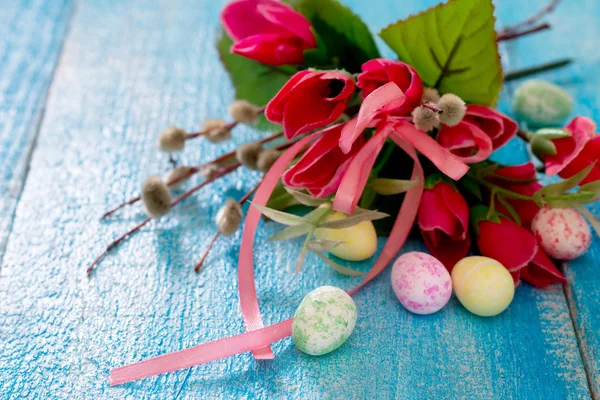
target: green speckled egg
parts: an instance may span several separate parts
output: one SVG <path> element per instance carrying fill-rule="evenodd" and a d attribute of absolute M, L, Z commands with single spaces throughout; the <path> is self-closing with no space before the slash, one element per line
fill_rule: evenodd
<path fill-rule="evenodd" d="M 519 119 L 527 123 L 529 127 L 536 127 L 559 126 L 563 124 L 573 109 L 573 100 L 567 92 L 557 85 L 547 82 L 539 80 L 529 80 L 520 86 L 515 93 L 513 107 L 515 113 Z"/>
<path fill-rule="evenodd" d="M 330 286 L 323 286 L 308 293 L 303 300 L 296 311 L 292 327 L 292 338 L 299 350 L 310 355 L 321 355 L 326 354 L 340 347 L 348 338 L 354 329 L 357 318 L 357 310 L 353 299 L 344 291 L 338 288 Z"/>

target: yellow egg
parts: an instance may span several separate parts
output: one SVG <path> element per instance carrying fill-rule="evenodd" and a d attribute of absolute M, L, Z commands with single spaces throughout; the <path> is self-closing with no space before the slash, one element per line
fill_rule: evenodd
<path fill-rule="evenodd" d="M 350 261 L 361 261 L 370 258 L 375 252 L 377 248 L 377 235 L 374 227 L 372 221 L 364 221 L 348 228 L 338 229 L 334 229 L 320 228 L 316 230 L 314 235 L 317 239 L 344 242 L 330 251 L 330 253 L 342 259 Z M 326 221 L 334 221 L 347 218 L 346 214 L 337 212 L 327 216 Z"/>
<path fill-rule="evenodd" d="M 453 289 L 458 299 L 465 308 L 474 314 L 481 316 L 492 316 L 497 315 L 504 311 L 510 304 L 514 296 L 514 282 L 512 277 L 506 268 L 496 260 L 486 257 L 475 256 L 464 258 L 455 265 L 451 274 Z"/>

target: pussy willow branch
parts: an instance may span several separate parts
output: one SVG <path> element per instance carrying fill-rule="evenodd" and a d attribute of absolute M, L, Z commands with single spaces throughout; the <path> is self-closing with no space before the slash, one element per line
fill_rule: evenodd
<path fill-rule="evenodd" d="M 198 132 L 190 133 L 186 136 L 186 140 L 188 140 L 203 136 L 208 134 L 210 130 L 206 129 Z M 239 123 L 238 121 L 233 121 L 229 123 L 227 123 L 224 127 L 225 129 L 230 130 L 231 130 L 236 127 Z M 264 106 L 257 109 L 257 115 L 260 115 L 264 113 L 265 108 Z"/>
<path fill-rule="evenodd" d="M 201 268 L 211 249 L 220 235 L 221 234 L 220 230 L 217 230 L 210 242 L 203 255 L 199 262 L 195 266 L 194 270 L 197 274 Z M 258 188 L 262 182 L 262 178 L 258 183 L 243 196 L 237 203 L 242 207 L 245 203 Z"/>
<path fill-rule="evenodd" d="M 98 256 L 88 268 L 87 271 L 88 276 L 90 276 L 100 261 L 116 246 L 128 237 L 138 231 L 151 221 L 154 217 L 148 217 L 133 228 L 119 237 L 109 244 L 104 252 Z M 218 175 L 206 180 L 180 195 L 173 200 L 171 207 L 175 206 L 183 200 L 187 198 L 200 189 L 216 180 L 217 179 L 237 169 L 241 165 L 237 163 L 229 167 L 223 169 Z"/>
<path fill-rule="evenodd" d="M 504 79 L 505 82 L 522 78 L 524 77 L 542 72 L 548 71 L 566 66 L 572 63 L 573 59 L 561 59 L 561 60 L 541 65 L 536 67 L 519 70 L 505 74 Z"/>
<path fill-rule="evenodd" d="M 236 154 L 236 150 L 233 150 L 220 156 L 209 162 L 197 166 L 191 167 L 188 173 L 176 179 L 167 182 L 167 185 L 171 186 L 189 178 L 209 165 L 217 165 L 234 158 Z M 102 217 L 103 220 L 126 206 L 134 204 L 141 200 L 141 196 L 137 196 L 124 203 L 106 212 Z M 259 140 L 259 143 L 264 144 L 274 140 L 283 136 L 283 132 L 279 132 L 271 136 Z"/>
<path fill-rule="evenodd" d="M 171 208 L 175 207 L 179 203 L 207 185 L 224 176 L 232 172 L 242 165 L 238 162 L 223 169 L 215 176 L 204 181 L 175 198 L 171 204 Z M 100 261 L 116 246 L 128 237 L 137 232 L 153 219 L 152 217 L 148 217 L 143 221 L 127 232 L 119 237 L 109 244 L 104 252 L 96 258 L 87 270 L 88 277 L 90 276 Z M 298 141 L 290 141 L 276 147 L 277 150 L 283 150 L 295 144 Z"/>
<path fill-rule="evenodd" d="M 518 23 L 505 28 L 499 32 L 499 35 L 506 34 L 510 32 L 514 32 L 527 27 L 535 23 L 546 15 L 552 12 L 560 2 L 562 0 L 551 0 L 550 2 L 532 16 Z"/>

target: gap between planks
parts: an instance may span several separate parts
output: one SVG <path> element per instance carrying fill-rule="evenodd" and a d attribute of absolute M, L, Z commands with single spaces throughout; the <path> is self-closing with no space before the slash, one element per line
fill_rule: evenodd
<path fill-rule="evenodd" d="M 24 165 L 24 170 L 20 179 L 20 186 L 16 195 L 15 203 L 6 228 L 8 232 L 6 239 L 3 243 L 0 243 L 0 279 L 4 262 L 4 255 L 12 234 L 12 229 L 16 215 L 17 210 L 30 172 L 32 158 L 36 148 L 39 136 L 45 117 L 47 104 L 52 87 L 55 80 L 57 70 L 62 61 L 65 44 L 71 32 L 71 26 L 77 5 L 75 0 L 72 0 L 66 12 L 66 27 L 62 35 L 62 40 L 59 46 L 54 64 L 44 93 L 39 103 L 41 106 L 32 129 L 33 131 L 32 138 L 28 149 L 25 155 Z"/>

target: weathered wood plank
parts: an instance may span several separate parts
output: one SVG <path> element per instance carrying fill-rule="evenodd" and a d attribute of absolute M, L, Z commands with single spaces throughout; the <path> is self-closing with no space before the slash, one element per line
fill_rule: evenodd
<path fill-rule="evenodd" d="M 0 239 L 0 261 L 3 254 L 17 203 L 20 195 L 28 166 L 31 149 L 37 133 L 39 121 L 43 114 L 43 108 L 47 92 L 58 58 L 72 8 L 72 1 L 64 0 L 48 2 L 41 0 L 0 1 Z"/>
<path fill-rule="evenodd" d="M 0 383 L 7 396 L 71 398 L 82 395 L 93 398 L 171 398 L 181 389 L 186 370 L 109 389 L 107 372 L 112 367 L 243 331 L 235 284 L 239 235 L 232 241 L 220 240 L 200 276 L 190 271 L 213 231 L 212 217 L 226 196 L 239 196 L 259 178 L 255 173 L 239 172 L 182 204 L 181 208 L 128 241 L 103 262 L 92 281 L 85 276 L 85 267 L 110 239 L 142 218 L 142 212 L 133 207 L 105 224 L 97 220 L 102 211 L 136 193 L 141 181 L 150 174 L 165 172 L 168 160 L 154 149 L 157 131 L 171 123 L 192 128 L 205 118 L 223 114 L 233 92 L 212 45 L 221 2 L 182 0 L 167 2 L 92 0 L 79 5 L 56 77 L 29 177 L 18 209 L 2 270 L 0 307 Z M 330 355 L 314 359 L 297 352 L 289 338 L 274 345 L 275 361 L 258 363 L 245 354 L 194 368 L 181 393 L 184 398 L 547 398 L 587 398 L 589 394 L 563 292 L 559 287 L 542 292 L 523 286 L 508 311 L 497 318 L 483 319 L 470 315 L 454 300 L 442 312 L 428 317 L 413 316 L 401 308 L 390 288 L 388 271 L 355 296 L 360 315 L 356 331 L 345 346 Z M 301 275 L 293 272 L 299 243 L 265 244 L 264 239 L 277 228 L 265 223 L 258 238 L 257 275 L 259 297 L 266 324 L 290 317 L 305 293 L 324 283 L 349 288 L 356 280 L 339 276 L 311 257 Z M 405 16 L 433 2 L 409 1 L 400 5 L 390 0 L 367 3 L 356 0 L 348 2 L 375 29 L 391 22 L 389 15 Z M 216 147 L 198 143 L 191 146 L 182 159 L 193 163 L 210 158 L 234 146 Z M 243 128 L 235 131 L 235 144 L 259 136 L 256 132 Z M 404 250 L 423 249 L 419 241 L 413 239 Z M 512 162 L 521 161 L 526 154 L 512 151 Z"/>
<path fill-rule="evenodd" d="M 557 83 L 573 95 L 575 102 L 573 115 L 584 115 L 600 123 L 600 105 L 598 93 L 600 70 L 600 54 L 595 50 L 600 33 L 597 21 L 600 17 L 600 4 L 593 0 L 585 0 L 575 2 L 563 1 L 552 15 L 546 18 L 553 27 L 551 31 L 518 41 L 510 45 L 512 57 L 511 61 L 516 67 L 521 68 L 565 57 L 574 58 L 574 64 L 562 70 L 545 74 L 539 77 Z M 569 304 L 575 322 L 580 348 L 587 371 L 593 397 L 597 398 L 600 394 L 600 289 L 597 284 L 600 280 L 600 241 L 595 233 L 592 246 L 586 255 L 565 265 L 565 271 L 570 283 L 567 289 Z M 526 7 L 530 12 L 546 4 L 546 0 L 537 0 L 527 3 Z M 600 217 L 600 207 L 597 203 L 589 208 Z"/>

